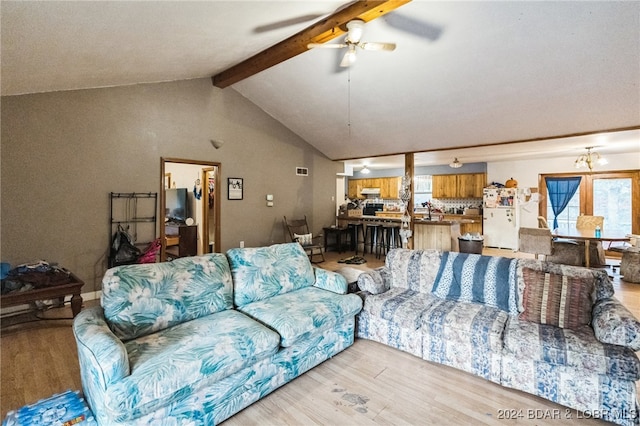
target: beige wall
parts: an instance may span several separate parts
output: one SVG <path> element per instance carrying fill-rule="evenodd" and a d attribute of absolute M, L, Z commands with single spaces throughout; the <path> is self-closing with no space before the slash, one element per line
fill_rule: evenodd
<path fill-rule="evenodd" d="M 57 262 L 78 274 L 87 283 L 82 292 L 98 290 L 105 267 L 110 239 L 109 192 L 158 192 L 161 186 L 160 157 L 180 158 L 221 163 L 222 181 L 229 177 L 244 177 L 244 201 L 226 200 L 226 187 L 222 188 L 221 221 L 221 250 L 225 251 L 243 240 L 248 247 L 283 242 L 282 216 L 308 215 L 315 233 L 335 220 L 335 177 L 341 166 L 331 161 L 233 90 L 214 88 L 208 78 L 179 82 L 29 95 L 1 98 L 1 223 L 0 258 L 14 265 L 39 259 Z M 295 176 L 295 166 L 309 167 L 310 177 Z M 274 194 L 275 207 L 266 207 L 265 194 Z M 225 144 L 219 149 L 213 149 L 209 139 L 223 140 Z"/>

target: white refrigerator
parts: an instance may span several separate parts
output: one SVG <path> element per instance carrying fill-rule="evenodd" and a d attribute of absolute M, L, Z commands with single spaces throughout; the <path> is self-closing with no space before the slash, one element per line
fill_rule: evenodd
<path fill-rule="evenodd" d="M 518 193 L 516 188 L 485 188 L 483 191 L 483 238 L 485 247 L 490 247 L 506 249 L 518 250 L 518 232 L 520 225 L 520 209 L 518 205 Z"/>

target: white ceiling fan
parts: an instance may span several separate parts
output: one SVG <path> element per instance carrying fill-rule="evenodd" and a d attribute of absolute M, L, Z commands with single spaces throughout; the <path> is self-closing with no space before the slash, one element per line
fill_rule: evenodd
<path fill-rule="evenodd" d="M 334 44 L 310 43 L 306 46 L 310 49 L 315 48 L 334 48 L 332 49 L 348 48 L 340 64 L 341 67 L 348 67 L 354 63 L 356 59 L 356 48 L 360 48 L 364 50 L 385 51 L 393 51 L 396 47 L 396 43 L 374 42 L 362 42 L 361 39 L 363 34 L 363 30 L 365 22 L 361 20 L 352 20 L 346 24 L 348 32 L 346 37 L 343 43 Z"/>

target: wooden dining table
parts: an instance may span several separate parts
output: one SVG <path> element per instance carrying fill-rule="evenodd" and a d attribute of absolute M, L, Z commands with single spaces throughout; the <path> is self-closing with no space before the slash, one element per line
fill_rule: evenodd
<path fill-rule="evenodd" d="M 612 233 L 607 233 L 602 229 L 600 238 L 595 236 L 595 230 L 591 229 L 585 229 L 575 228 L 567 233 L 553 233 L 552 235 L 556 238 L 570 239 L 580 241 L 584 241 L 585 245 L 585 266 L 590 268 L 590 243 L 593 242 L 605 241 L 616 242 L 621 242 L 630 241 L 630 237 L 627 235 Z"/>

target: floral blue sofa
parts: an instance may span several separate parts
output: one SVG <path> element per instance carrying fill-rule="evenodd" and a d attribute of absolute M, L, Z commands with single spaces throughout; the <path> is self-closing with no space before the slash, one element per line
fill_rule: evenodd
<path fill-rule="evenodd" d="M 300 244 L 292 243 L 259 248 L 231 249 L 226 254 L 211 254 L 180 259 L 166 263 L 121 266 L 108 270 L 103 280 L 101 306 L 83 310 L 74 321 L 73 329 L 77 344 L 84 395 L 100 425 L 211 425 L 219 423 L 279 387 L 351 345 L 354 339 L 355 315 L 361 310 L 362 300 L 354 294 L 346 294 L 347 284 L 342 275 L 312 267 Z"/>
<path fill-rule="evenodd" d="M 635 382 L 640 379 L 640 362 L 634 351 L 640 350 L 640 323 L 613 296 L 613 287 L 605 271 L 550 263 L 536 260 L 507 258 L 448 252 L 396 249 L 389 253 L 383 267 L 361 274 L 357 282 L 366 303 L 357 318 L 356 336 L 376 341 L 410 353 L 423 359 L 457 368 L 510 388 L 521 390 L 578 410 L 589 416 L 627 425 L 638 424 L 638 407 Z"/>

